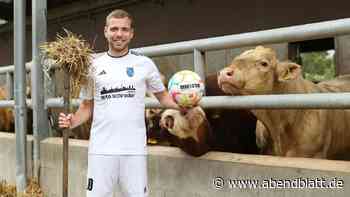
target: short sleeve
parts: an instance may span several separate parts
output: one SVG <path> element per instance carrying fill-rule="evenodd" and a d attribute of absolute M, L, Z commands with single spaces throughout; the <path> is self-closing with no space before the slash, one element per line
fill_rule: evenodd
<path fill-rule="evenodd" d="M 95 80 L 94 69 L 91 69 L 89 73 L 88 80 L 86 84 L 81 86 L 79 98 L 83 100 L 92 100 L 94 98 Z"/>
<path fill-rule="evenodd" d="M 148 59 L 146 62 L 147 66 L 149 67 L 149 71 L 147 76 L 146 77 L 147 90 L 153 93 L 165 91 L 165 87 L 162 81 L 159 70 L 151 59 Z"/>

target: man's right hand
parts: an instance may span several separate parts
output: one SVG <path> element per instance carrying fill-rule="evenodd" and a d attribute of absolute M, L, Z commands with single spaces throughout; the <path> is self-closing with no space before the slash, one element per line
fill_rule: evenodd
<path fill-rule="evenodd" d="M 72 126 L 72 118 L 73 114 L 69 114 L 67 115 L 63 113 L 60 113 L 59 116 L 58 125 L 59 123 L 59 128 L 71 128 Z"/>

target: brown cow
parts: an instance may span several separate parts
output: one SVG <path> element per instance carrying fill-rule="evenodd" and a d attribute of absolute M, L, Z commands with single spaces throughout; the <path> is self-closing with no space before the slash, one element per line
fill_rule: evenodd
<path fill-rule="evenodd" d="M 323 158 L 337 158 L 350 148 L 350 114 L 350 110 L 307 110 L 303 109 L 293 110 L 251 110 L 264 126 L 263 132 L 268 135 L 263 135 L 266 139 L 261 141 L 267 144 L 267 151 L 280 156 L 308 157 Z M 350 77 L 348 76 L 339 78 L 331 81 L 315 84 L 303 78 L 301 73 L 301 66 L 290 62 L 279 62 L 276 57 L 276 53 L 271 49 L 259 46 L 254 49 L 246 51 L 232 60 L 232 64 L 221 71 L 218 80 L 220 86 L 225 93 L 233 94 L 250 95 L 272 93 L 314 93 L 337 92 L 350 92 Z"/>
<path fill-rule="evenodd" d="M 14 130 L 14 118 L 13 114 L 12 109 L 8 108 L 0 108 L 0 131 L 4 131 L 9 132 Z M 1 87 L 0 88 L 0 100 L 5 100 L 7 97 L 7 92 L 6 92 L 5 88 Z"/>
<path fill-rule="evenodd" d="M 11 108 L 0 108 L 0 131 L 10 132 L 14 132 L 15 124 L 14 110 Z M 33 113 L 32 109 L 28 107 L 27 110 L 27 134 L 33 134 L 33 127 L 32 129 L 33 121 Z M 8 98 L 7 97 L 8 93 L 4 87 L 0 87 L 0 100 L 4 100 Z M 31 94 L 30 93 L 30 87 L 28 87 L 27 86 L 26 91 L 27 98 L 30 98 Z"/>
<path fill-rule="evenodd" d="M 170 141 L 181 148 L 185 152 L 193 156 L 200 156 L 211 150 L 216 151 L 257 154 L 259 150 L 256 144 L 256 137 L 255 133 L 256 123 L 256 119 L 253 114 L 246 110 L 218 109 L 208 109 L 204 111 L 201 107 L 196 107 L 189 110 L 185 115 L 176 110 L 167 110 L 163 112 L 160 125 L 172 135 Z M 208 96 L 212 96 L 225 95 L 218 86 L 217 81 L 217 74 L 209 75 L 206 79 L 206 92 Z"/>

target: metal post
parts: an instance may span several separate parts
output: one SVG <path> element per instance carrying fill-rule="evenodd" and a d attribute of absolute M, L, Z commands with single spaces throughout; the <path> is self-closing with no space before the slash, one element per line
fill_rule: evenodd
<path fill-rule="evenodd" d="M 9 100 L 13 99 L 13 85 L 14 87 L 13 83 L 14 83 L 13 77 L 13 73 L 11 72 L 7 72 L 6 74 L 6 78 L 7 92 L 8 90 L 7 96 L 7 100 Z"/>
<path fill-rule="evenodd" d="M 32 59 L 31 78 L 33 115 L 33 127 L 34 143 L 33 152 L 34 170 L 33 174 L 35 179 L 39 181 L 40 165 L 40 141 L 48 136 L 48 128 L 47 111 L 45 105 L 45 93 L 42 67 L 41 63 L 42 55 L 39 48 L 42 43 L 46 41 L 47 27 L 46 17 L 47 5 L 46 0 L 33 0 L 32 3 Z"/>
<path fill-rule="evenodd" d="M 199 74 L 199 75 L 203 81 L 204 85 L 205 83 L 206 70 L 205 65 L 205 53 L 198 50 L 199 49 L 194 49 L 194 69 L 197 74 Z"/>
<path fill-rule="evenodd" d="M 14 0 L 14 47 L 15 83 L 15 120 L 16 142 L 16 180 L 17 192 L 22 192 L 25 190 L 27 183 L 26 155 L 26 130 L 27 132 L 26 123 L 27 119 L 26 100 L 26 87 L 25 54 L 25 10 L 26 4 L 24 0 Z"/>

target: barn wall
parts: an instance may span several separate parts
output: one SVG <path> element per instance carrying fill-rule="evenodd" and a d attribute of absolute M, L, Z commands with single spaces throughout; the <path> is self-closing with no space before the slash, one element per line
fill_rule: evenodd
<path fill-rule="evenodd" d="M 12 184 L 16 184 L 16 142 L 15 135 L 12 133 L 5 133 L 0 131 L 0 182 L 1 180 L 5 180 L 8 182 Z M 27 172 L 29 177 L 33 176 L 32 175 L 33 159 L 32 157 L 33 137 L 28 135 L 27 140 Z"/>
<path fill-rule="evenodd" d="M 198 197 L 227 196 L 271 197 L 288 196 L 308 197 L 312 196 L 325 197 L 331 196 L 338 197 L 347 197 L 350 191 L 348 184 L 350 181 L 350 167 L 349 162 L 299 158 L 286 158 L 266 156 L 249 155 L 215 152 L 210 152 L 199 158 L 190 157 L 177 148 L 167 147 L 151 146 L 148 150 L 148 164 L 150 197 L 160 197 L 191 196 Z M 61 196 L 62 188 L 62 138 L 49 138 L 41 142 L 41 171 L 40 182 L 46 196 L 55 197 Z M 87 164 L 87 153 L 88 141 L 78 140 L 70 140 L 69 155 L 69 196 L 80 197 L 85 196 Z M 13 134 L 8 134 L 0 133 L 0 178 L 4 178 L 11 183 L 15 183 L 15 155 L 14 148 L 15 138 Z M 300 189 L 292 188 L 287 189 L 283 188 L 277 189 L 277 181 L 288 180 L 296 180 L 299 178 L 308 179 L 310 184 L 312 180 L 323 179 L 329 183 L 334 180 L 340 184 L 342 180 L 344 183 L 343 188 L 333 189 L 329 188 L 325 189 L 309 188 Z M 266 181 L 270 187 L 266 189 L 239 189 L 230 187 L 228 183 L 227 179 L 252 180 Z M 221 189 L 215 187 L 214 182 L 218 176 L 226 181 Z M 30 147 L 32 142 L 29 143 L 28 156 L 31 151 Z"/>
<path fill-rule="evenodd" d="M 148 160 L 149 183 L 150 197 L 169 197 L 188 196 L 201 197 L 224 196 L 267 196 L 271 197 L 284 196 L 297 196 L 301 197 L 314 196 L 324 197 L 333 196 L 348 196 L 350 189 L 347 184 L 350 180 L 350 168 L 348 162 L 307 159 L 290 159 L 266 156 L 245 155 L 228 153 L 212 152 L 205 155 L 199 158 L 190 157 L 177 148 L 167 147 L 151 146 L 148 150 L 149 155 Z M 345 187 L 341 189 L 265 189 L 261 190 L 255 189 L 238 189 L 230 188 L 227 184 L 221 189 L 215 189 L 213 182 L 215 177 L 238 179 L 256 179 L 261 180 L 265 179 L 269 180 L 305 178 L 324 178 L 328 180 L 335 178 L 345 181 Z M 61 139 L 57 138 L 49 138 L 41 143 L 42 150 L 41 155 L 42 161 L 41 184 L 46 192 L 51 196 L 60 196 L 62 179 L 61 178 L 62 148 Z M 70 167 L 69 171 L 70 179 L 69 196 L 84 196 L 86 185 L 87 151 L 88 141 L 71 140 L 70 147 Z"/>

